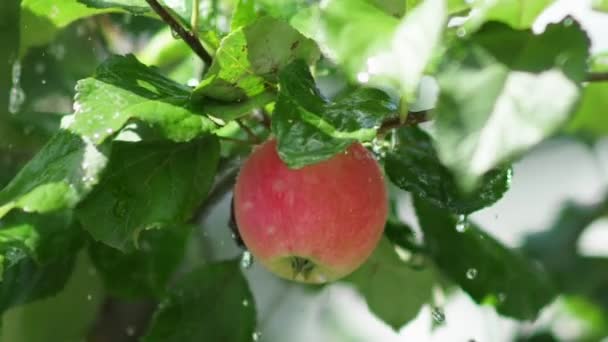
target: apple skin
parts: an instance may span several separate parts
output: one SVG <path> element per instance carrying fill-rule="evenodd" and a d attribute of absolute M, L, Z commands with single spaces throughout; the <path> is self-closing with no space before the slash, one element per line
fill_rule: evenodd
<path fill-rule="evenodd" d="M 270 140 L 256 148 L 241 168 L 234 190 L 234 212 L 239 232 L 243 241 L 256 260 L 276 275 L 288 279 L 308 283 L 322 283 L 336 280 L 347 275 L 356 269 L 370 256 L 382 235 L 388 212 L 387 192 L 382 171 L 371 153 L 359 143 L 354 143 L 345 151 L 327 160 L 298 169 L 289 169 L 278 156 L 275 140 Z"/>

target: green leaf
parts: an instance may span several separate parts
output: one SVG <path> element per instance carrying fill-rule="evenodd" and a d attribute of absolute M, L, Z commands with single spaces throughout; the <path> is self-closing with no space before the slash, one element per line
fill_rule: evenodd
<path fill-rule="evenodd" d="M 251 0 L 237 0 L 233 13 L 231 24 L 231 31 L 234 31 L 244 26 L 246 26 L 254 22 L 257 16 L 255 9 L 255 1 Z"/>
<path fill-rule="evenodd" d="M 590 70 L 593 72 L 608 72 L 608 51 L 604 51 L 606 52 L 599 53 L 592 56 L 590 63 Z"/>
<path fill-rule="evenodd" d="M 385 13 L 377 7 L 362 0 L 325 0 L 322 6 L 312 7 L 291 20 L 292 24 L 302 32 L 316 41 L 325 55 L 338 63 L 344 69 L 351 79 L 384 89 L 389 89 L 405 96 L 409 101 L 413 100 L 424 71 L 440 41 L 447 15 L 444 0 L 426 0 L 406 15 L 401 21 Z"/>
<path fill-rule="evenodd" d="M 254 109 L 262 108 L 267 104 L 276 100 L 276 93 L 266 91 L 261 93 L 243 101 L 229 103 L 210 99 L 205 99 L 200 108 L 208 115 L 218 118 L 226 122 L 239 118 L 248 114 L 251 114 Z"/>
<path fill-rule="evenodd" d="M 145 0 L 76 0 L 80 3 L 84 4 L 89 7 L 101 9 L 116 8 L 122 9 L 131 13 L 138 15 L 146 14 L 152 11 Z"/>
<path fill-rule="evenodd" d="M 71 342 L 82 341 L 82 339 L 91 328 L 99 314 L 101 301 L 105 299 L 101 290 L 101 281 L 92 270 L 92 266 L 86 257 L 86 253 L 78 253 L 72 274 L 61 291 L 43 299 L 39 299 L 27 304 L 12 308 L 4 313 L 2 317 L 2 326 L 1 337 L 2 341 L 21 342 L 41 342 L 56 341 Z"/>
<path fill-rule="evenodd" d="M 417 215 L 431 256 L 440 270 L 455 282 L 477 302 L 493 304 L 500 314 L 520 319 L 534 320 L 542 308 L 553 300 L 556 294 L 555 289 L 544 269 L 516 251 L 507 248 L 471 223 L 462 232 L 456 229 L 457 219 L 447 211 L 436 207 L 417 197 L 414 202 Z"/>
<path fill-rule="evenodd" d="M 608 83 L 589 83 L 584 89 L 581 103 L 565 130 L 569 133 L 580 135 L 597 139 L 608 135 L 608 114 L 605 110 L 608 106 Z"/>
<path fill-rule="evenodd" d="M 475 11 L 475 16 L 472 16 L 470 20 L 466 25 L 470 28 L 475 27 L 487 21 L 499 21 L 510 25 L 511 27 L 519 29 L 526 29 L 531 27 L 536 19 L 548 6 L 552 4 L 556 0 L 536 0 L 532 1 L 526 0 L 507 0 L 493 1 L 475 0 L 471 8 Z"/>
<path fill-rule="evenodd" d="M 169 228 L 148 230 L 141 233 L 139 237 L 139 249 L 125 253 L 119 251 L 102 243 L 94 242 L 89 246 L 89 254 L 93 263 L 103 279 L 106 290 L 116 296 L 131 298 L 159 297 L 165 293 L 166 286 L 179 265 L 184 255 L 186 240 L 190 232 L 189 227 L 183 226 Z"/>
<path fill-rule="evenodd" d="M 222 101 L 239 101 L 260 94 L 275 82 L 278 74 L 283 67 L 297 59 L 302 59 L 311 64 L 319 58 L 319 52 L 314 42 L 306 38 L 288 24 L 272 17 L 263 17 L 249 25 L 232 32 L 222 40 L 221 44 L 215 55 L 214 60 L 206 76 L 195 90 L 193 95 L 198 98 L 207 97 Z"/>
<path fill-rule="evenodd" d="M 14 208 L 20 208 L 27 212 L 48 212 L 60 209 L 73 207 L 88 194 L 97 183 L 99 174 L 105 167 L 107 160 L 107 148 L 103 147 L 99 149 L 91 144 L 68 132 L 62 131 L 53 137 L 31 161 L 27 163 L 17 175 L 0 193 L 0 218 Z"/>
<path fill-rule="evenodd" d="M 396 133 L 398 138 L 396 148 L 387 154 L 385 162 L 385 170 L 390 180 L 399 187 L 436 205 L 457 214 L 468 214 L 490 205 L 499 200 L 509 188 L 512 170 L 508 168 L 500 170 L 492 170 L 484 175 L 478 187 L 472 193 L 464 193 L 460 188 L 451 172 L 441 164 L 429 135 L 417 127 L 400 128 Z"/>
<path fill-rule="evenodd" d="M 121 129 L 130 120 L 139 120 L 159 131 L 164 137 L 177 142 L 187 141 L 208 133 L 216 127 L 212 121 L 189 108 L 190 89 L 163 76 L 155 69 L 142 64 L 132 55 L 125 56 L 113 56 L 100 66 L 93 77 L 79 81 L 76 88 L 75 114 L 64 118 L 63 126 L 71 131 L 80 135 L 98 145 Z"/>
<path fill-rule="evenodd" d="M 608 0 L 593 0 L 593 7 L 594 9 L 599 11 L 608 12 Z"/>
<path fill-rule="evenodd" d="M 53 40 L 57 32 L 76 20 L 98 14 L 111 12 L 115 10 L 89 8 L 73 0 L 58 0 L 52 1 L 30 0 L 21 0 L 21 6 L 22 10 L 20 48 L 20 55 L 24 55 L 28 48 L 47 44 Z"/>
<path fill-rule="evenodd" d="M 76 253 L 82 244 L 82 232 L 71 223 L 71 216 L 64 213 L 49 215 L 26 214 L 22 212 L 15 211 L 4 217 L 0 226 L 0 260 L 2 267 L 2 278 L 0 282 L 0 313 L 11 307 L 55 294 L 62 289 L 70 275 L 74 262 Z"/>
<path fill-rule="evenodd" d="M 327 159 L 344 150 L 356 140 L 370 140 L 375 137 L 377 129 L 384 118 L 395 113 L 396 107 L 385 93 L 376 89 L 360 88 L 331 103 L 327 103 L 321 96 L 305 63 L 301 61 L 297 61 L 285 68 L 280 77 L 280 85 L 281 89 L 272 122 L 272 130 L 278 141 L 278 154 L 287 165 L 293 168 L 297 168 Z"/>
<path fill-rule="evenodd" d="M 604 218 L 608 215 L 608 198 L 604 198 L 602 202 L 585 205 L 567 202 L 549 228 L 527 236 L 523 248 L 525 252 L 540 261 L 550 273 L 562 293 L 585 296 L 602 306 L 604 310 L 608 309 L 608 303 L 603 290 L 608 282 L 608 257 L 594 257 L 582 256 L 579 251 L 579 238 L 590 225 L 596 220 Z"/>
<path fill-rule="evenodd" d="M 486 24 L 482 30 L 454 47 L 448 52 L 437 76 L 441 90 L 436 113 L 436 139 L 439 156 L 443 163 L 454 172 L 463 186 L 469 189 L 488 171 L 516 157 L 552 134 L 567 120 L 579 97 L 578 83 L 584 79 L 589 45 L 587 37 L 577 24 L 566 21 L 559 24 L 549 25 L 543 34 L 536 35 L 529 31 L 516 31 L 503 24 L 495 23 Z"/>
<path fill-rule="evenodd" d="M 138 234 L 147 229 L 171 226 L 189 219 L 197 205 L 203 201 L 213 181 L 219 158 L 219 143 L 215 137 L 208 137 L 187 143 L 173 143 L 164 141 L 135 143 L 123 142 L 115 142 L 111 159 L 106 172 L 98 186 L 77 208 L 77 215 L 84 229 L 90 232 L 93 238 L 110 246 L 124 251 L 130 249 L 133 242 L 138 248 Z"/>
<path fill-rule="evenodd" d="M 181 279 L 160 304 L 155 314 L 149 330 L 143 341 L 147 342 L 213 341 L 238 342 L 251 341 L 255 326 L 255 305 L 246 280 L 241 273 L 238 260 L 233 260 L 203 266 L 196 269 Z"/>
<path fill-rule="evenodd" d="M 371 311 L 379 318 L 396 330 L 417 316 L 421 307 L 430 301 L 435 277 L 432 271 L 428 269 L 422 270 L 413 269 L 400 259 L 393 246 L 387 239 L 383 238 L 369 260 L 345 280 L 353 283 L 364 297 Z"/>

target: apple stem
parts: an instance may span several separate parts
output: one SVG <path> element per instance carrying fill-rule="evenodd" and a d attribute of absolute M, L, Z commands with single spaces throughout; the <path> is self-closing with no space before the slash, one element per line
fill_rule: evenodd
<path fill-rule="evenodd" d="M 301 274 L 305 280 L 307 279 L 315 266 L 313 262 L 306 258 L 295 256 L 291 258 L 291 266 L 293 270 L 294 274 L 293 275 L 293 279 L 296 279 L 297 276 Z"/>

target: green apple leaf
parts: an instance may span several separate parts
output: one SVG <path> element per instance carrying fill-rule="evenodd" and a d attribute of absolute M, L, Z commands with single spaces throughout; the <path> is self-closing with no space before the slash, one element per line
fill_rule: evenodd
<path fill-rule="evenodd" d="M 213 181 L 219 158 L 219 143 L 215 137 L 208 137 L 187 143 L 175 143 L 163 141 L 134 143 L 126 142 L 114 142 L 112 155 L 105 174 L 96 188 L 77 208 L 76 214 L 84 229 L 90 232 L 94 239 L 112 247 L 125 251 L 133 246 L 138 247 L 138 236 L 143 230 L 182 223 L 191 217 L 193 211 L 199 203 L 203 201 Z"/>
<path fill-rule="evenodd" d="M 278 74 L 283 67 L 295 60 L 300 59 L 304 60 L 311 64 L 317 60 L 320 55 L 314 42 L 306 38 L 288 24 L 272 17 L 262 17 L 249 25 L 232 32 L 223 39 L 215 55 L 214 60 L 205 77 L 194 91 L 195 98 L 208 97 L 213 99 L 227 102 L 244 100 L 249 97 L 257 95 L 272 87 L 272 82 L 276 82 Z"/>
<path fill-rule="evenodd" d="M 272 124 L 272 130 L 278 140 L 278 153 L 282 160 L 290 167 L 297 168 L 327 159 L 344 150 L 356 140 L 372 140 L 376 135 L 376 131 L 385 118 L 395 113 L 396 107 L 385 93 L 376 89 L 360 88 L 330 103 L 325 101 L 321 96 L 310 73 L 306 64 L 300 60 L 286 67 L 280 76 L 280 85 L 281 89 L 275 109 Z"/>
<path fill-rule="evenodd" d="M 76 254 L 82 245 L 83 240 L 82 231 L 71 223 L 71 215 L 64 213 L 58 213 L 49 215 L 29 214 L 18 211 L 14 211 L 4 217 L 0 225 L 0 261 L 2 277 L 0 283 L 0 312 L 4 312 L 8 308 L 26 303 L 41 298 L 53 295 L 62 289 L 71 273 Z"/>
<path fill-rule="evenodd" d="M 439 208 L 420 198 L 415 198 L 414 204 L 420 225 L 431 256 L 438 268 L 472 297 L 476 302 L 493 304 L 500 314 L 523 320 L 532 320 L 536 318 L 541 309 L 555 298 L 556 290 L 547 273 L 543 268 L 516 251 L 507 248 L 470 222 L 464 229 L 457 229 L 457 220 L 450 212 Z"/>
<path fill-rule="evenodd" d="M 186 240 L 190 232 L 189 227 L 182 226 L 168 228 L 147 230 L 142 232 L 139 237 L 139 249 L 125 253 L 99 242 L 92 242 L 89 246 L 89 254 L 104 283 L 106 291 L 116 296 L 127 298 L 148 298 L 159 297 L 164 294 L 168 283 L 184 256 Z"/>
<path fill-rule="evenodd" d="M 73 207 L 88 194 L 97 183 L 99 175 L 106 165 L 108 150 L 105 146 L 97 147 L 66 131 L 61 131 L 52 138 L 33 159 L 29 161 L 5 188 L 0 191 L 0 218 L 14 208 L 19 208 L 27 212 L 38 212 L 43 213 Z"/>
<path fill-rule="evenodd" d="M 90 8 L 74 0 L 58 0 L 52 1 L 30 0 L 21 0 L 21 20 L 20 55 L 24 55 L 28 48 L 43 45 L 51 42 L 59 31 L 78 19 L 89 17 L 94 15 L 117 11 L 114 9 L 100 9 Z"/>
<path fill-rule="evenodd" d="M 608 0 L 593 0 L 593 8 L 596 10 L 604 12 L 608 12 Z"/>
<path fill-rule="evenodd" d="M 469 28 L 477 27 L 484 22 L 493 21 L 499 21 L 507 24 L 516 29 L 526 29 L 531 27 L 539 15 L 550 5 L 556 0 L 537 0 L 533 1 L 523 0 L 507 0 L 493 1 L 473 0 L 472 8 L 475 12 L 468 21 L 465 26 Z"/>
<path fill-rule="evenodd" d="M 63 126 L 73 132 L 98 145 L 122 129 L 129 120 L 139 120 L 159 131 L 168 139 L 178 142 L 188 141 L 212 131 L 216 126 L 210 119 L 194 111 L 189 105 L 190 89 L 163 76 L 156 69 L 143 65 L 132 55 L 114 56 L 98 67 L 94 76 L 78 82 L 76 88 L 77 92 L 74 107 L 76 113 L 64 119 Z"/>
<path fill-rule="evenodd" d="M 596 221 L 605 218 L 608 211 L 608 197 L 597 203 L 583 205 L 571 202 L 566 202 L 548 228 L 527 236 L 523 245 L 523 250 L 529 255 L 539 260 L 548 271 L 559 287 L 560 292 L 567 294 L 586 297 L 604 308 L 608 308 L 608 303 L 605 298 L 603 290 L 606 286 L 608 270 L 608 259 L 604 256 L 585 256 L 580 253 L 579 239 L 586 229 Z"/>
<path fill-rule="evenodd" d="M 396 331 L 411 320 L 416 317 L 422 306 L 430 301 L 435 278 L 433 272 L 429 269 L 418 270 L 411 267 L 400 259 L 393 246 L 387 239 L 383 238 L 374 252 L 364 264 L 345 280 L 352 282 L 364 297 L 371 311 Z"/>
<path fill-rule="evenodd" d="M 568 124 L 565 132 L 595 139 L 608 136 L 608 114 L 605 110 L 608 106 L 608 83 L 590 83 L 584 88 L 581 102 L 577 110 Z"/>
<path fill-rule="evenodd" d="M 436 110 L 436 144 L 441 161 L 455 173 L 461 185 L 470 190 L 486 172 L 518 156 L 558 130 L 567 120 L 579 98 L 577 83 L 584 79 L 589 46 L 589 40 L 578 24 L 566 20 L 558 24 L 549 25 L 544 33 L 536 35 L 529 31 L 516 31 L 503 24 L 493 23 L 486 24 L 479 32 L 458 44 L 449 51 L 438 73 L 438 79 L 441 91 Z"/>
<path fill-rule="evenodd" d="M 148 5 L 145 0 L 77 0 L 78 2 L 83 4 L 91 8 L 104 9 L 121 9 L 136 15 L 140 15 L 150 13 L 152 10 Z"/>
<path fill-rule="evenodd" d="M 491 205 L 500 199 L 509 188 L 511 177 L 511 168 L 492 170 L 483 176 L 479 185 L 473 192 L 465 193 L 461 190 L 455 178 L 449 170 L 441 164 L 434 148 L 432 139 L 427 133 L 416 127 L 400 128 L 396 133 L 398 138 L 396 148 L 388 153 L 385 162 L 385 170 L 390 180 L 400 188 L 424 199 L 439 207 L 449 210 L 454 213 L 465 215 Z"/>
<path fill-rule="evenodd" d="M 400 20 L 386 13 L 377 7 L 363 0 L 331 0 L 323 2 L 323 6 L 312 7 L 292 19 L 291 23 L 302 32 L 316 41 L 324 54 L 341 66 L 350 78 L 369 85 L 392 91 L 404 96 L 409 100 L 413 100 L 424 71 L 440 41 L 446 20 L 447 12 L 444 0 L 426 0 L 409 12 Z"/>
<path fill-rule="evenodd" d="M 252 340 L 256 322 L 255 313 L 255 304 L 247 283 L 241 272 L 238 260 L 232 260 L 198 267 L 177 282 L 160 304 L 154 316 L 148 332 L 143 341 L 147 342 L 218 341 L 248 341 Z"/>

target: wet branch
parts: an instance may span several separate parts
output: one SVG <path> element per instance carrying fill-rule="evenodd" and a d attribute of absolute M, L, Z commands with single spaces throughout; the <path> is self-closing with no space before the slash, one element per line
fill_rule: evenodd
<path fill-rule="evenodd" d="M 608 72 L 603 72 L 605 73 L 592 73 L 588 74 L 587 79 L 588 82 L 599 82 L 608 81 Z"/>
<path fill-rule="evenodd" d="M 146 0 L 150 7 L 160 16 L 162 20 L 170 26 L 172 30 L 178 34 L 201 59 L 202 59 L 206 66 L 210 66 L 212 62 L 212 57 L 204 48 L 201 43 L 193 32 L 189 31 L 180 24 L 164 7 L 155 0 Z"/>
<path fill-rule="evenodd" d="M 428 111 L 420 111 L 418 112 L 409 112 L 407 117 L 403 123 L 400 117 L 396 117 L 385 120 L 382 124 L 378 130 L 379 135 L 383 134 L 392 129 L 398 128 L 404 126 L 412 126 L 424 122 L 431 120 L 428 114 Z"/>

